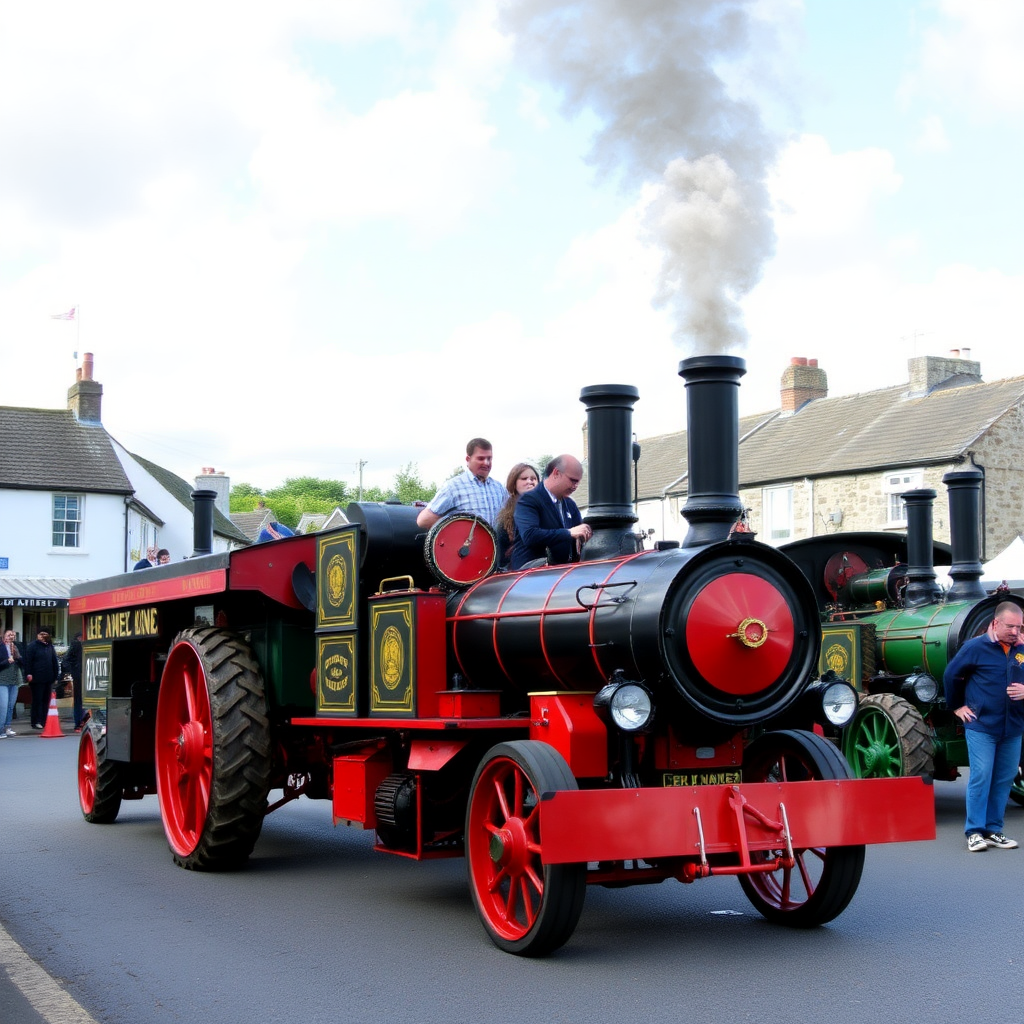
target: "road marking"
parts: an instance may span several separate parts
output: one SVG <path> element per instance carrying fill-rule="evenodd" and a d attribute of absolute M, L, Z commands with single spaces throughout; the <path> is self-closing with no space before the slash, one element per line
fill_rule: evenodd
<path fill-rule="evenodd" d="M 48 1024 L 97 1024 L 96 1020 L 73 999 L 70 994 L 17 944 L 0 923 L 0 967 L 4 968 L 13 984 L 17 986 L 31 1005 Z"/>

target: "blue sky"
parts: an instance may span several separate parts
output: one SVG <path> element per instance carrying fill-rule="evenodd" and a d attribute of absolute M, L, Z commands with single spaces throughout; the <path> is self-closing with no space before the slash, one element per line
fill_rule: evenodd
<path fill-rule="evenodd" d="M 205 465 L 265 488 L 297 474 L 333 477 L 385 484 L 409 461 L 438 482 L 460 461 L 465 439 L 482 433 L 495 443 L 495 473 L 545 452 L 580 450 L 581 387 L 616 381 L 640 388 L 634 426 L 641 437 L 678 429 L 686 422 L 678 359 L 700 351 L 729 350 L 749 361 L 740 401 L 744 412 L 776 407 L 779 378 L 791 356 L 817 357 L 837 395 L 906 381 L 906 359 L 968 346 L 987 380 L 1024 373 L 1021 319 L 1023 207 L 1021 202 L 1024 6 L 1017 1 L 646 0 L 460 0 L 294 0 L 289 4 L 185 1 L 166 11 L 114 0 L 91 5 L 0 0 L 0 322 L 0 403 L 61 408 L 82 352 L 94 352 L 107 429 L 130 448 L 190 479 Z M 78 324 L 50 316 L 77 305 Z"/>

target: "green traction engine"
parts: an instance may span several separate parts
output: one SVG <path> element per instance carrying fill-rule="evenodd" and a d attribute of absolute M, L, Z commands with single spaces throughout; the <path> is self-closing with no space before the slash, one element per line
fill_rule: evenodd
<path fill-rule="evenodd" d="M 963 643 L 986 630 L 1000 601 L 1010 600 L 1024 607 L 1024 599 L 1001 587 L 990 595 L 980 583 L 982 568 L 979 556 L 979 505 L 983 474 L 974 469 L 947 473 L 942 479 L 948 488 L 952 548 L 932 542 L 932 506 L 937 492 L 925 488 L 904 493 L 908 526 L 907 537 L 872 533 L 834 534 L 796 542 L 784 548 L 812 581 L 822 614 L 821 672 L 850 680 L 859 692 L 859 708 L 849 725 L 836 737 L 857 778 L 927 775 L 946 781 L 954 780 L 968 763 L 963 726 L 946 704 L 943 691 L 944 670 Z M 951 563 L 949 590 L 940 587 L 933 565 Z M 1010 797 L 1024 805 L 1024 786 L 1019 773 Z"/>

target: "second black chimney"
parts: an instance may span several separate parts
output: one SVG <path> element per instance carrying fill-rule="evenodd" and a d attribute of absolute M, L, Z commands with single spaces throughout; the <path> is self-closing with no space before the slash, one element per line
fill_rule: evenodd
<path fill-rule="evenodd" d="M 979 469 L 946 472 L 942 479 L 948 490 L 952 560 L 949 577 L 954 581 L 947 595 L 947 600 L 978 599 L 986 596 L 985 587 L 980 581 L 984 571 L 980 558 L 980 495 L 984 476 Z"/>
<path fill-rule="evenodd" d="M 692 547 L 726 539 L 744 510 L 738 495 L 738 455 L 739 433 L 738 400 L 739 381 L 746 371 L 745 361 L 737 356 L 707 355 L 685 359 L 679 365 L 679 375 L 685 379 L 687 400 L 688 497 L 682 513 L 690 526 L 682 547 Z"/>
<path fill-rule="evenodd" d="M 201 555 L 211 554 L 213 550 L 213 524 L 214 504 L 218 494 L 215 490 L 200 489 L 191 492 L 194 508 L 193 531 L 194 536 L 193 547 L 193 557 Z"/>
<path fill-rule="evenodd" d="M 584 387 L 579 396 L 587 411 L 588 461 L 588 496 L 586 521 L 595 531 L 584 547 L 583 558 L 588 561 L 632 553 L 639 549 L 639 542 L 633 530 L 636 519 L 631 499 L 632 411 L 640 392 L 632 385 L 609 384 Z"/>

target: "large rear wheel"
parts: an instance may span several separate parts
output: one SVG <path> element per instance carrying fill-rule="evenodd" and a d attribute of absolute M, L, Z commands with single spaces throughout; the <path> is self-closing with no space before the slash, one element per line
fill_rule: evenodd
<path fill-rule="evenodd" d="M 106 758 L 106 737 L 100 727 L 85 726 L 81 734 L 78 756 L 78 790 L 81 809 L 86 820 L 91 823 L 113 823 L 116 819 L 121 805 L 123 789 L 121 764 Z"/>
<path fill-rule="evenodd" d="M 179 632 L 170 649 L 161 680 L 156 717 L 156 767 L 157 789 L 165 832 L 176 863 L 188 869 L 217 870 L 237 867 L 248 858 L 260 833 L 268 795 L 271 765 L 269 721 L 263 684 L 258 665 L 248 647 L 234 634 L 218 628 L 197 628 Z"/>
<path fill-rule="evenodd" d="M 563 757 L 549 745 L 535 741 L 513 741 L 493 747 L 479 767 L 473 781 L 467 815 L 465 845 L 471 894 L 482 922 L 495 944 L 507 952 L 527 956 L 543 956 L 564 944 L 574 931 L 582 910 L 586 885 L 586 865 L 545 865 L 539 827 L 540 796 L 545 792 L 578 788 L 575 780 Z"/>
<path fill-rule="evenodd" d="M 781 867 L 769 872 L 740 876 L 740 882 L 749 900 L 767 920 L 793 927 L 813 927 L 830 921 L 846 908 L 858 887 L 864 863 L 864 846 L 794 849 L 795 862 L 792 867 Z M 838 749 L 824 739 L 811 733 L 793 730 L 768 733 L 753 742 L 744 755 L 743 782 L 784 782 L 852 778 L 849 766 Z M 771 860 L 786 853 L 780 849 L 752 854 L 752 859 Z"/>
<path fill-rule="evenodd" d="M 855 776 L 859 778 L 887 778 L 933 774 L 933 738 L 918 709 L 905 699 L 892 694 L 865 695 L 851 723 L 844 731 L 843 750 Z"/>

